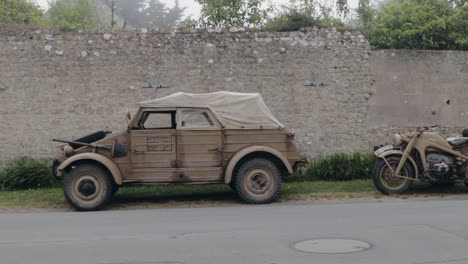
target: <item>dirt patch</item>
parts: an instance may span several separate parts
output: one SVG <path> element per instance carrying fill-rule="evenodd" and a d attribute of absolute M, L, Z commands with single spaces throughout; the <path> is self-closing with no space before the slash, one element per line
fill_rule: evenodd
<path fill-rule="evenodd" d="M 359 203 L 399 202 L 404 201 L 423 201 L 446 200 L 468 200 L 468 194 L 434 194 L 432 195 L 423 194 L 419 195 L 382 196 L 375 197 L 375 196 L 364 197 L 332 198 L 302 197 L 304 199 L 283 199 L 278 202 L 263 206 L 298 205 L 315 204 Z M 153 209 L 180 208 L 224 207 L 235 207 L 256 206 L 254 205 L 243 204 L 236 200 L 210 201 L 202 201 L 198 200 L 189 202 L 185 201 L 144 202 L 120 203 L 114 203 L 105 209 L 109 211 L 118 210 L 130 210 Z M 59 212 L 73 212 L 75 211 L 66 206 L 62 207 L 46 208 L 22 208 L 0 209 L 0 214 L 15 213 L 36 213 Z"/>

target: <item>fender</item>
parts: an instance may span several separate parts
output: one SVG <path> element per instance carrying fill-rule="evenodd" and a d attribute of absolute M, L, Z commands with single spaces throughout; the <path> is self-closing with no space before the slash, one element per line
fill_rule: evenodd
<path fill-rule="evenodd" d="M 123 178 L 119 168 L 118 167 L 113 161 L 106 157 L 102 155 L 95 153 L 82 153 L 73 156 L 69 158 L 61 164 L 60 165 L 57 169 L 57 176 L 61 176 L 63 170 L 69 166 L 74 162 L 82 160 L 93 160 L 101 164 L 107 168 L 109 170 L 113 177 L 116 184 L 121 185 L 123 182 Z"/>
<path fill-rule="evenodd" d="M 255 152 L 266 152 L 271 154 L 275 156 L 280 159 L 287 169 L 288 173 L 292 174 L 293 172 L 292 166 L 290 164 L 286 158 L 278 151 L 272 148 L 264 146 L 250 146 L 239 151 L 231 158 L 226 168 L 225 175 L 225 183 L 227 184 L 231 182 L 232 176 L 233 171 L 238 162 L 244 157 L 249 154 Z"/>
<path fill-rule="evenodd" d="M 383 159 L 388 156 L 392 155 L 396 155 L 403 156 L 403 151 L 393 149 L 395 150 L 389 150 L 379 154 L 377 157 L 377 158 L 381 158 Z M 419 173 L 417 165 L 414 159 L 413 159 L 409 154 L 407 159 L 412 163 L 415 173 L 415 179 L 418 179 L 419 175 Z"/>

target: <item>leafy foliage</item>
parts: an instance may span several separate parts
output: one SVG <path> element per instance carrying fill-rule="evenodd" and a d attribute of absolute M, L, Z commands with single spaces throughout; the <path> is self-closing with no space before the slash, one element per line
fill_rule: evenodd
<path fill-rule="evenodd" d="M 334 181 L 340 181 L 362 179 L 371 179 L 371 173 L 374 162 L 374 158 L 372 154 L 352 153 L 354 154 L 336 154 L 329 156 L 316 159 L 311 162 L 307 167 L 303 169 L 300 175 L 295 175 L 291 180 L 298 181 L 313 181 L 317 180 Z"/>
<path fill-rule="evenodd" d="M 376 11 L 375 9 L 371 7 L 371 5 L 370 0 L 359 0 L 359 2 L 358 7 L 356 11 L 357 15 L 357 22 L 358 26 L 362 31 L 367 32 L 369 31 L 369 27 L 375 15 Z"/>
<path fill-rule="evenodd" d="M 457 49 L 468 50 L 468 5 L 460 3 L 456 0 L 449 1 L 445 0 L 405 0 L 398 2 L 392 2 L 384 6 L 382 12 L 376 15 L 374 19 L 362 19 L 367 23 L 363 28 L 364 32 L 372 45 L 378 48 L 417 49 Z"/>
<path fill-rule="evenodd" d="M 301 27 L 317 25 L 317 23 L 331 25 L 331 23 L 337 23 L 338 19 L 332 17 L 336 14 L 346 16 L 349 12 L 349 8 L 346 0 L 335 0 L 327 2 L 323 4 L 316 0 L 290 0 L 287 5 L 282 5 L 279 12 L 272 17 L 267 16 L 276 10 L 273 6 L 262 10 L 262 5 L 267 1 L 263 0 L 195 0 L 202 5 L 201 18 L 198 24 L 205 27 L 219 27 L 242 26 L 256 27 L 265 26 L 266 30 L 277 31 L 287 31 L 296 30 Z M 318 16 L 316 11 L 320 11 L 322 15 Z"/>
<path fill-rule="evenodd" d="M 345 17 L 349 12 L 349 7 L 347 1 L 348 0 L 336 0 L 336 9 L 339 14 L 343 14 Z"/>
<path fill-rule="evenodd" d="M 331 26 L 339 28 L 344 28 L 345 24 L 339 19 L 335 17 L 333 11 L 335 7 L 321 4 L 313 0 L 290 0 L 289 4 L 281 6 L 274 16 L 270 17 L 265 24 L 264 28 L 268 31 L 296 31 L 303 27 L 311 27 L 315 26 L 322 27 L 329 27 Z"/>
<path fill-rule="evenodd" d="M 51 4 L 50 8 L 48 12 L 49 16 L 48 20 L 49 24 L 61 30 L 67 31 L 70 30 L 84 30 L 95 29 L 98 24 L 98 20 L 94 9 L 87 0 L 76 0 L 75 4 L 69 4 L 67 0 L 57 0 Z"/>
<path fill-rule="evenodd" d="M 34 4 L 25 0 L 0 0 L 0 24 L 42 24 L 44 16 L 42 11 Z"/>
<path fill-rule="evenodd" d="M 116 0 L 115 5 L 115 11 L 121 18 L 125 20 L 128 25 L 135 28 L 151 28 L 155 27 L 164 28 L 168 28 L 177 26 L 181 20 L 186 7 L 181 7 L 178 0 L 175 1 L 175 7 L 169 8 L 159 0 Z M 101 0 L 105 3 L 109 5 L 109 1 Z"/>
<path fill-rule="evenodd" d="M 53 177 L 47 161 L 45 160 L 37 160 L 25 157 L 9 161 L 4 168 L 0 171 L 0 189 L 13 190 L 19 190 L 43 188 L 55 187 L 58 183 Z"/>
<path fill-rule="evenodd" d="M 296 10 L 292 10 L 288 12 L 268 20 L 268 21 L 265 25 L 265 30 L 270 31 L 276 31 L 280 32 L 287 31 L 296 31 L 303 27 L 311 27 L 320 24 L 320 20 L 314 17 L 308 15 Z"/>
<path fill-rule="evenodd" d="M 454 30 L 450 31 L 448 34 L 448 38 L 453 40 L 454 44 L 454 49 L 468 50 L 468 5 L 464 5 L 456 8 L 454 14 L 448 20 L 448 24 L 450 24 Z"/>
<path fill-rule="evenodd" d="M 238 26 L 236 27 L 248 26 L 257 27 L 261 25 L 267 15 L 267 11 L 262 9 L 261 6 L 263 0 L 196 0 L 201 6 L 201 15 L 199 25 L 203 27 L 229 27 Z"/>

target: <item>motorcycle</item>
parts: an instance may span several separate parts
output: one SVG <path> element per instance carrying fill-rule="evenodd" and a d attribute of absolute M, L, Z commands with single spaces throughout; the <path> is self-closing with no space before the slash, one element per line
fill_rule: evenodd
<path fill-rule="evenodd" d="M 468 188 L 468 129 L 463 130 L 463 137 L 451 138 L 445 139 L 439 131 L 439 126 L 422 127 L 406 134 L 399 133 L 392 136 L 393 145 L 374 147 L 374 153 L 376 157 L 376 161 L 372 172 L 374 185 L 382 194 L 400 194 L 405 192 L 411 185 L 415 181 L 427 182 L 435 184 L 453 184 L 459 182 L 463 182 Z"/>

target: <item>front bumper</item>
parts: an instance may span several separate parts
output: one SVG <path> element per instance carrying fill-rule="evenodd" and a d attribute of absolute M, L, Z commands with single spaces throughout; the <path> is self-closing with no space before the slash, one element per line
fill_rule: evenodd
<path fill-rule="evenodd" d="M 306 158 L 302 158 L 301 160 L 295 162 L 293 166 L 293 172 L 299 171 L 304 168 L 309 164 L 309 162 Z"/>

